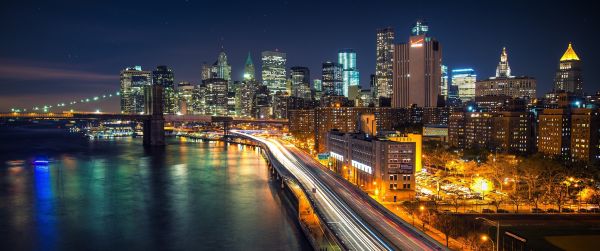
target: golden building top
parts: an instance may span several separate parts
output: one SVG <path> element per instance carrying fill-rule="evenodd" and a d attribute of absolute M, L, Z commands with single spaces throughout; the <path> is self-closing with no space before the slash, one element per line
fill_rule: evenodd
<path fill-rule="evenodd" d="M 569 61 L 574 60 L 578 61 L 580 60 L 579 58 L 573 49 L 571 43 L 569 43 L 568 47 L 564 54 L 561 58 L 560 61 Z"/>

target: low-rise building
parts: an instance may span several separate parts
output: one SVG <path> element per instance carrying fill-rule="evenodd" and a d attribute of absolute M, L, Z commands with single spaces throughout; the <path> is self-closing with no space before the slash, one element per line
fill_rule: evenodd
<path fill-rule="evenodd" d="M 354 184 L 365 190 L 374 194 L 384 201 L 396 201 L 400 199 L 408 199 L 414 197 L 416 160 L 417 154 L 417 143 L 412 140 L 403 141 L 404 137 L 396 137 L 396 140 L 390 140 L 385 138 L 369 137 L 368 135 L 360 133 L 345 133 L 337 131 L 330 131 L 327 136 L 327 149 L 329 152 L 331 160 L 330 168 Z"/>

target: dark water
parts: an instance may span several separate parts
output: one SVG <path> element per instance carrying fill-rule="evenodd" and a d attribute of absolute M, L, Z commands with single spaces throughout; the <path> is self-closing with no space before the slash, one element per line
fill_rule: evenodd
<path fill-rule="evenodd" d="M 277 186 L 269 182 L 266 164 L 254 149 L 220 143 L 185 142 L 173 138 L 163 150 L 148 150 L 141 147 L 141 139 L 126 139 L 95 141 L 54 129 L 8 129 L 4 127 L 0 131 L 0 250 L 296 250 L 309 249 L 308 244 L 296 224 L 294 215 Z M 30 161 L 47 157 L 52 161 L 46 166 L 34 166 Z M 9 166 L 6 160 L 25 159 L 25 165 Z"/>

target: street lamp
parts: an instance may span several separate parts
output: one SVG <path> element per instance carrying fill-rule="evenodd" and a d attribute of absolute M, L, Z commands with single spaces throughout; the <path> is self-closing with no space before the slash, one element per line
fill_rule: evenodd
<path fill-rule="evenodd" d="M 492 244 L 492 249 L 493 251 L 495 246 L 497 247 L 497 244 L 496 246 L 493 240 L 486 235 L 482 235 L 481 238 L 482 241 L 485 242 L 489 240 Z M 497 248 L 495 249 L 497 250 Z"/>
<path fill-rule="evenodd" d="M 497 220 L 497 221 L 490 220 L 486 218 L 481 217 L 477 217 L 476 220 L 482 220 L 488 224 L 494 226 L 496 226 L 496 241 L 499 244 L 500 232 L 500 221 Z M 488 239 L 487 235 L 482 236 L 482 240 L 484 240 L 484 237 L 485 236 L 485 239 Z M 497 245 L 496 246 L 496 251 L 499 251 L 499 245 Z M 494 242 L 490 239 L 490 242 L 491 240 L 494 247 Z"/>

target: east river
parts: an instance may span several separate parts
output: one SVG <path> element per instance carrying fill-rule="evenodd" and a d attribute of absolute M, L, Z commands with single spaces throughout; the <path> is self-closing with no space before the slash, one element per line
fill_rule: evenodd
<path fill-rule="evenodd" d="M 145 149 L 140 139 L 129 138 L 94 140 L 58 129 L 15 127 L 0 127 L 0 250 L 303 250 L 311 248 L 294 220 L 296 216 L 275 182 L 269 181 L 267 165 L 255 149 L 232 144 L 186 141 L 180 138 L 169 138 L 167 146 L 161 149 Z"/>

